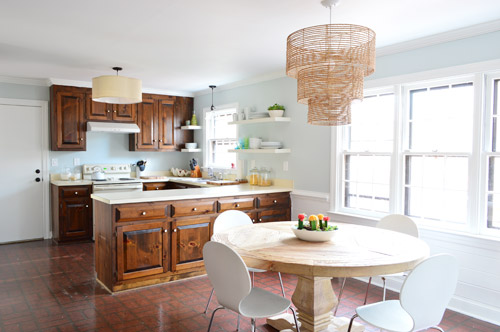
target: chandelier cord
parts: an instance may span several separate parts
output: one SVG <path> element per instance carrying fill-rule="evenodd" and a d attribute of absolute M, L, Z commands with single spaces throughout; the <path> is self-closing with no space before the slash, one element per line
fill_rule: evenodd
<path fill-rule="evenodd" d="M 332 8 L 330 4 L 329 8 L 330 12 L 330 17 L 329 22 L 331 25 L 332 19 Z"/>

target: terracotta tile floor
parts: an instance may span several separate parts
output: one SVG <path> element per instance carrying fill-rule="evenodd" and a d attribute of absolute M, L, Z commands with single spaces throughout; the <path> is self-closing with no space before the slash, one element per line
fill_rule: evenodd
<path fill-rule="evenodd" d="M 210 317 L 202 313 L 211 289 L 210 283 L 206 277 L 202 277 L 110 295 L 95 282 L 93 275 L 93 244 L 83 244 L 52 246 L 48 240 L 21 244 L 0 245 L 0 332 L 17 331 L 206 331 Z M 500 327 L 450 311 L 448 311 L 441 325 L 447 331 L 478 331 L 485 332 L 500 331 Z M 361 305 L 366 284 L 349 278 L 338 315 L 351 316 L 356 306 Z M 235 331 L 236 315 L 228 311 L 218 311 L 212 331 Z M 256 286 L 280 293 L 279 283 L 275 273 L 256 274 Z M 290 275 L 282 275 L 288 297 L 292 294 L 297 278 Z M 373 286 L 369 301 L 378 301 L 381 297 L 381 289 Z M 262 320 L 258 320 L 258 331 L 275 331 Z M 242 319 L 241 331 L 250 331 L 250 325 L 248 320 Z M 333 279 L 334 289 L 339 287 L 338 279 Z M 396 294 L 389 292 L 389 297 L 396 297 Z M 367 331 L 377 330 L 367 326 Z M 217 303 L 213 302 L 211 308 L 215 308 Z"/>

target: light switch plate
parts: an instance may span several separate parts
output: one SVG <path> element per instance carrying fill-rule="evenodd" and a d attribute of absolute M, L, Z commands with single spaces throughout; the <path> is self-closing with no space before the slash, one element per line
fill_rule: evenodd
<path fill-rule="evenodd" d="M 52 158 L 51 161 L 51 166 L 53 167 L 57 167 L 58 165 L 58 159 L 56 158 Z"/>
<path fill-rule="evenodd" d="M 80 164 L 80 158 L 74 158 L 73 164 L 75 165 L 73 166 L 79 166 Z"/>
<path fill-rule="evenodd" d="M 288 171 L 289 168 L 288 161 L 283 161 L 283 171 Z"/>

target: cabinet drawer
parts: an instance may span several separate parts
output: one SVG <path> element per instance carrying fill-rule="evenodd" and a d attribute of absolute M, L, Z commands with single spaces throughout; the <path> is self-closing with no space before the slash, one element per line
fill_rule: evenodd
<path fill-rule="evenodd" d="M 156 203 L 157 204 L 128 204 L 116 207 L 115 210 L 116 221 L 118 222 L 133 221 L 142 220 L 159 219 L 166 218 L 167 214 L 167 209 L 168 205 L 164 203 L 160 204 Z"/>
<path fill-rule="evenodd" d="M 289 210 L 286 206 L 281 208 L 277 208 L 275 209 L 262 211 L 258 213 L 257 221 L 255 222 L 271 222 L 282 221 L 286 221 L 290 220 L 290 217 Z"/>
<path fill-rule="evenodd" d="M 254 201 L 255 201 L 254 197 L 237 197 L 233 198 L 229 198 L 219 199 L 218 204 L 218 211 L 221 212 L 228 210 L 250 210 L 254 208 Z"/>
<path fill-rule="evenodd" d="M 180 201 L 172 203 L 172 207 L 171 209 L 172 213 L 172 217 L 178 217 L 187 216 L 208 214 L 215 213 L 216 200 L 206 199 L 208 200 L 202 200 Z"/>
<path fill-rule="evenodd" d="M 157 190 L 164 190 L 169 188 L 167 186 L 168 182 L 152 182 L 150 183 L 143 183 L 143 189 L 144 191 Z"/>
<path fill-rule="evenodd" d="M 278 194 L 266 195 L 258 197 L 259 204 L 259 208 L 264 208 L 277 206 L 284 205 L 289 205 L 290 201 L 289 194 L 287 193 L 285 194 Z"/>
<path fill-rule="evenodd" d="M 91 188 L 90 186 L 81 186 L 75 187 L 77 186 L 72 186 L 70 187 L 60 187 L 60 193 L 63 198 L 78 197 L 89 197 Z"/>

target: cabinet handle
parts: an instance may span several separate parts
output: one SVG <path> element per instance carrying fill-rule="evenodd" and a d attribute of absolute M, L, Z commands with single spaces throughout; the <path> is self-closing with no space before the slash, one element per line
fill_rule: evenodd
<path fill-rule="evenodd" d="M 159 142 L 163 142 L 164 141 L 160 139 Z"/>
<path fill-rule="evenodd" d="M 196 207 L 191 210 L 196 211 L 197 211 L 197 208 Z"/>
<path fill-rule="evenodd" d="M 108 109 L 107 112 L 108 113 L 112 112 Z"/>
<path fill-rule="evenodd" d="M 78 195 L 78 192 L 73 193 L 76 195 Z"/>
<path fill-rule="evenodd" d="M 273 200 L 273 203 L 276 204 L 277 202 L 277 200 Z"/>
<path fill-rule="evenodd" d="M 252 219 L 252 223 L 255 223 L 255 219 Z"/>
<path fill-rule="evenodd" d="M 90 206 L 88 205 L 84 206 L 87 208 Z"/>
<path fill-rule="evenodd" d="M 173 231 L 173 232 L 177 232 L 177 231 L 176 227 Z"/>
<path fill-rule="evenodd" d="M 262 218 L 259 218 L 259 222 L 262 222 Z"/>
<path fill-rule="evenodd" d="M 84 137 L 80 138 L 80 142 L 81 141 L 85 140 L 82 138 Z"/>
<path fill-rule="evenodd" d="M 156 142 L 155 138 L 154 140 L 153 138 L 152 142 Z"/>
<path fill-rule="evenodd" d="M 146 212 L 144 211 L 140 214 L 142 215 L 146 215 Z"/>
<path fill-rule="evenodd" d="M 156 187 L 156 190 L 159 190 L 159 187 Z"/>
<path fill-rule="evenodd" d="M 237 204 L 234 206 L 239 207 L 240 207 L 240 204 Z"/>
<path fill-rule="evenodd" d="M 164 233 L 167 233 L 169 231 L 166 229 L 165 228 Z"/>
<path fill-rule="evenodd" d="M 117 111 L 115 110 L 112 112 L 117 113 Z"/>

